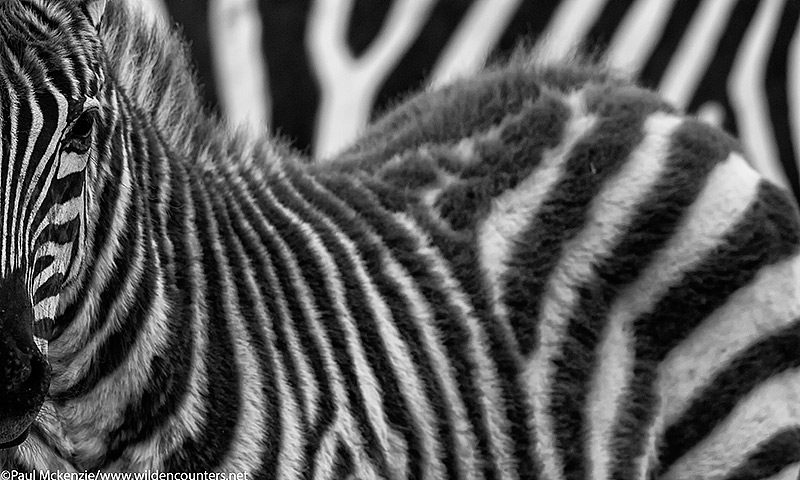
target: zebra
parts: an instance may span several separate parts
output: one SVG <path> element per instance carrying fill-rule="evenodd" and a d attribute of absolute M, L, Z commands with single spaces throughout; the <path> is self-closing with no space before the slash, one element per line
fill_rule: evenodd
<path fill-rule="evenodd" d="M 256 478 L 371 479 L 695 479 L 796 478 L 800 466 L 800 219 L 789 195 L 750 169 L 738 143 L 720 130 L 679 112 L 654 93 L 601 66 L 577 62 L 544 64 L 525 54 L 466 79 L 413 95 L 375 121 L 352 147 L 330 161 L 311 164 L 277 138 L 236 133 L 203 109 L 180 36 L 121 2 L 98 0 L 15 0 L 0 2 L 0 179 L 2 223 L 0 250 L 0 466 L 7 472 L 247 472 Z"/>

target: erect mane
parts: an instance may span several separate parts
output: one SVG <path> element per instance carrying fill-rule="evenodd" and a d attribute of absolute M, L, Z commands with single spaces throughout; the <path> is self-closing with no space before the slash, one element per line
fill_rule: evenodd
<path fill-rule="evenodd" d="M 246 145 L 252 148 L 259 144 L 263 149 L 272 150 L 279 146 L 277 140 L 273 142 L 265 132 L 262 139 L 255 139 L 233 129 L 217 114 L 211 112 L 204 106 L 187 46 L 180 34 L 163 21 L 157 20 L 137 6 L 131 6 L 122 1 L 110 1 L 107 6 L 100 29 L 100 36 L 107 53 L 111 70 L 120 86 L 134 103 L 151 116 L 155 126 L 172 149 L 181 154 L 198 159 L 210 150 L 220 149 L 230 151 L 238 147 L 242 153 Z"/>

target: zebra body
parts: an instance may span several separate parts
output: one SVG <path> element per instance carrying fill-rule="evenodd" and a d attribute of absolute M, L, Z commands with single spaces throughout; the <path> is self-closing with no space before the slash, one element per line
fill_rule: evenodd
<path fill-rule="evenodd" d="M 26 442 L 0 452 L 0 465 L 8 470 L 249 472 L 259 478 L 716 479 L 794 477 L 800 468 L 800 224 L 790 199 L 748 167 L 736 142 L 709 126 L 676 112 L 655 94 L 593 67 L 569 64 L 544 67 L 521 60 L 412 98 L 383 117 L 342 156 L 311 166 L 274 140 L 257 141 L 235 136 L 202 112 L 177 38 L 118 3 L 22 0 L 0 4 L 0 116 L 4 229 L 2 301 L 24 287 L 30 296 L 3 325 L 2 360 L 42 360 L 21 338 L 35 336 L 52 370 L 6 371 L 0 404 L 26 404 L 25 414 L 0 416 L 0 443 L 16 444 L 37 410 Z M 47 393 L 27 393 L 38 374 Z M 30 316 L 31 332 L 16 324 Z"/>

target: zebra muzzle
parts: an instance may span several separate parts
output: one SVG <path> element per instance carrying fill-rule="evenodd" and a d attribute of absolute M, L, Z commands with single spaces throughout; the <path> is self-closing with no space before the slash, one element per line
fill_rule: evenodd
<path fill-rule="evenodd" d="M 0 448 L 7 448 L 15 446 L 23 442 L 44 401 L 50 382 L 50 367 L 45 356 L 36 345 L 33 334 L 33 311 L 29 297 L 19 275 L 13 275 L 7 279 L 0 280 Z"/>

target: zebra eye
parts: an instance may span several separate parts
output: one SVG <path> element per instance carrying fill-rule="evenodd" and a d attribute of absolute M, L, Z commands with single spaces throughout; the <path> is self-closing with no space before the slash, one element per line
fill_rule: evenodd
<path fill-rule="evenodd" d="M 96 110 L 92 109 L 83 112 L 73 124 L 69 132 L 66 143 L 66 149 L 81 154 L 89 150 L 91 135 L 95 122 Z"/>

